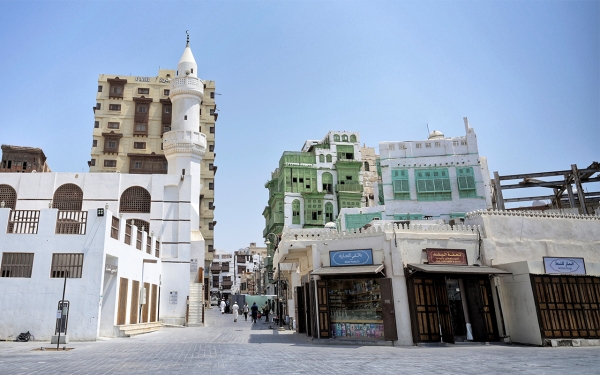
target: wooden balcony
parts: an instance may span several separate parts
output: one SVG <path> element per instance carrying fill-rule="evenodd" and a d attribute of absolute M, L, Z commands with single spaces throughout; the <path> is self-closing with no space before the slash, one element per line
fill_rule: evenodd
<path fill-rule="evenodd" d="M 211 268 L 211 273 L 215 274 L 216 273 L 220 273 L 221 271 L 221 266 L 219 265 L 213 265 Z"/>
<path fill-rule="evenodd" d="M 223 289 L 231 289 L 231 288 L 233 285 L 233 281 L 222 281 L 221 286 L 222 284 Z"/>
<path fill-rule="evenodd" d="M 336 192 L 356 192 L 361 193 L 363 190 L 363 185 L 359 183 L 353 182 L 351 183 L 346 183 L 342 184 L 338 183 L 336 186 Z"/>

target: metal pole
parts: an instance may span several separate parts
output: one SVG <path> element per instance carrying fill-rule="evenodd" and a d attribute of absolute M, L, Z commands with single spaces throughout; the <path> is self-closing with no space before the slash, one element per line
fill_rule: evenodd
<path fill-rule="evenodd" d="M 68 274 L 68 270 L 65 270 L 65 276 L 64 281 L 62 298 L 61 303 L 61 314 L 59 320 L 58 338 L 57 341 L 57 350 L 58 352 L 59 348 L 62 324 L 62 315 L 63 317 L 62 311 L 64 311 L 64 302 L 66 286 L 66 282 Z"/>

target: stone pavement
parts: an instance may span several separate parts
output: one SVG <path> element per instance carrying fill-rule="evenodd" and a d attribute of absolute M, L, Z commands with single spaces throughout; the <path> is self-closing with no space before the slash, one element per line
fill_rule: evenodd
<path fill-rule="evenodd" d="M 237 373 L 266 375 L 275 374 L 397 374 L 401 373 L 420 374 L 455 374 L 470 375 L 515 373 L 524 374 L 564 374 L 570 372 L 580 374 L 600 374 L 600 347 L 575 348 L 571 347 L 545 348 L 511 345 L 427 347 L 404 347 L 313 345 L 305 337 L 288 331 L 282 332 L 268 328 L 271 324 L 262 322 L 254 324 L 241 319 L 235 324 L 231 314 L 222 315 L 215 307 L 206 313 L 208 322 L 206 327 L 190 328 L 166 328 L 158 332 L 127 338 L 106 339 L 93 342 L 75 342 L 67 345 L 74 350 L 64 352 L 33 351 L 41 346 L 50 347 L 47 342 L 0 342 L 0 374 L 216 374 Z"/>

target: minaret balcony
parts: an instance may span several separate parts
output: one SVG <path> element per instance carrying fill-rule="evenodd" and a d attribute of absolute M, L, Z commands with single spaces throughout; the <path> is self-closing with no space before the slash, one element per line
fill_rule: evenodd
<path fill-rule="evenodd" d="M 182 94 L 190 94 L 199 96 L 203 99 L 204 84 L 202 80 L 198 78 L 194 77 L 178 77 L 172 81 L 170 95 L 171 101 L 174 96 Z"/>
<path fill-rule="evenodd" d="M 163 134 L 163 147 L 165 155 L 171 155 L 177 153 L 192 153 L 202 157 L 204 156 L 206 149 L 206 138 L 205 134 L 199 132 L 184 130 L 173 130 L 175 131 L 170 131 Z"/>

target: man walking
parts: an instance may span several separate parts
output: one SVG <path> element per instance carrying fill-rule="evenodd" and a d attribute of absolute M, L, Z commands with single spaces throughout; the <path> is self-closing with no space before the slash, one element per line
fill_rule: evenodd
<path fill-rule="evenodd" d="M 243 308 L 243 313 L 245 317 L 245 321 L 247 321 L 248 314 L 249 312 L 249 308 L 247 302 L 245 302 Z"/>
<path fill-rule="evenodd" d="M 237 303 L 238 302 L 234 302 L 234 306 L 233 304 L 232 309 L 233 314 L 234 322 L 237 322 L 238 317 L 239 313 L 239 307 Z"/>
<path fill-rule="evenodd" d="M 257 307 L 256 302 L 254 302 L 251 308 L 251 312 L 252 320 L 255 324 L 256 323 L 258 314 L 258 305 Z"/>
<path fill-rule="evenodd" d="M 270 311 L 270 307 L 267 301 L 264 307 L 265 321 L 266 322 L 268 322 L 269 313 Z"/>
<path fill-rule="evenodd" d="M 224 299 L 223 298 L 220 304 L 221 313 L 224 314 L 225 312 L 225 308 L 226 304 Z"/>

